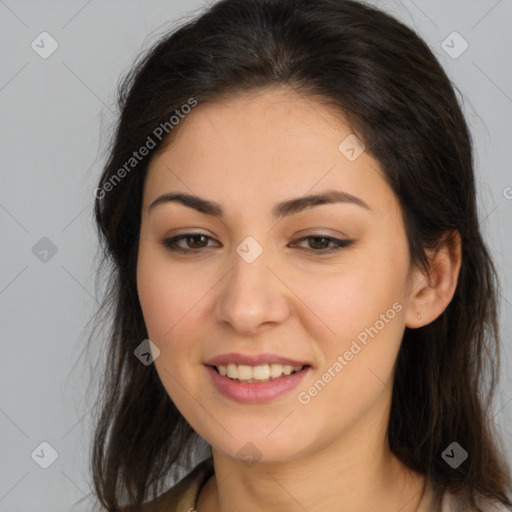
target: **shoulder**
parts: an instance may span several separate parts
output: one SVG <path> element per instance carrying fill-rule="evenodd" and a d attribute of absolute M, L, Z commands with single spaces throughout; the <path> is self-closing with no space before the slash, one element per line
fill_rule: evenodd
<path fill-rule="evenodd" d="M 143 505 L 141 512 L 192 512 L 195 504 L 196 498 L 202 486 L 213 473 L 213 458 L 209 457 L 198 464 L 185 476 L 171 488 L 153 500 Z"/>
<path fill-rule="evenodd" d="M 440 490 L 435 490 L 430 481 L 431 480 L 427 480 L 425 486 L 423 495 L 419 506 L 416 512 L 473 512 L 463 505 L 459 496 L 449 490 L 445 490 L 442 494 Z M 511 512 L 512 510 L 496 500 L 491 500 L 481 497 L 476 501 L 483 512 Z M 440 508 L 436 510 L 435 503 L 438 498 L 441 504 Z"/>
<path fill-rule="evenodd" d="M 442 512 L 467 512 L 467 509 L 462 506 L 457 496 L 449 491 L 445 491 L 443 498 Z M 485 512 L 510 512 L 511 510 L 501 503 L 496 500 L 491 500 L 481 497 L 478 501 L 479 507 Z"/>

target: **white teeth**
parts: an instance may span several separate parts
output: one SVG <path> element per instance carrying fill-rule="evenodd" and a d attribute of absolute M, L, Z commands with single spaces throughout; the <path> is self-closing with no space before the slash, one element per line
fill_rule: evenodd
<path fill-rule="evenodd" d="M 297 366 L 276 364 L 276 363 L 252 366 L 246 365 L 238 365 L 231 363 L 227 365 L 218 365 L 217 369 L 221 376 L 226 376 L 231 379 L 235 379 L 241 381 L 248 381 L 252 382 L 257 381 L 266 381 L 279 378 L 283 375 L 288 375 L 301 370 L 304 366 Z"/>
<path fill-rule="evenodd" d="M 227 377 L 232 378 L 236 378 L 238 377 L 237 366 L 238 365 L 232 364 L 232 363 L 227 365 Z"/>
<path fill-rule="evenodd" d="M 252 378 L 258 380 L 268 380 L 270 376 L 270 368 L 268 364 L 263 364 L 265 365 L 258 365 L 253 367 L 252 370 Z M 239 378 L 241 378 L 240 375 L 239 373 Z"/>
<path fill-rule="evenodd" d="M 290 365 L 284 365 L 283 368 L 283 372 L 286 374 L 284 375 L 289 375 L 294 371 L 294 367 Z"/>
<path fill-rule="evenodd" d="M 248 380 L 252 378 L 252 367 L 247 365 L 238 365 L 237 370 L 237 377 L 241 380 Z"/>
<path fill-rule="evenodd" d="M 280 364 L 271 364 L 270 367 L 270 376 L 274 378 L 276 378 L 280 377 L 283 372 L 283 366 Z"/>

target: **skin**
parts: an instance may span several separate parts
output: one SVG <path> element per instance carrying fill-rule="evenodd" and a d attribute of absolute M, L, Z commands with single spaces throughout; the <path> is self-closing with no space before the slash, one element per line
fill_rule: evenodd
<path fill-rule="evenodd" d="M 162 384 L 186 420 L 212 446 L 215 474 L 201 490 L 196 507 L 199 512 L 334 510 L 341 512 L 414 512 L 424 491 L 424 478 L 405 467 L 389 450 L 386 435 L 395 362 L 405 327 L 416 328 L 429 323 L 439 316 L 453 297 L 460 265 L 460 240 L 443 247 L 433 260 L 430 278 L 410 266 L 407 240 L 398 201 L 384 180 L 378 162 L 365 152 L 351 162 L 337 148 L 353 130 L 325 106 L 288 88 L 277 88 L 235 96 L 223 102 L 199 104 L 180 125 L 173 142 L 152 160 L 145 183 L 137 269 L 138 293 L 150 339 L 162 351 L 154 362 Z M 249 354 L 268 352 L 310 362 L 313 369 L 299 387 L 265 404 L 240 404 L 217 393 L 202 363 L 227 351 Z M 367 326 L 371 326 L 397 302 L 402 308 L 307 405 L 299 402 L 296 395 L 312 386 Z M 366 201 L 371 211 L 346 202 L 315 206 L 276 222 L 271 215 L 272 206 L 281 201 L 329 189 L 343 190 Z M 194 194 L 221 204 L 226 214 L 221 220 L 172 201 L 148 210 L 150 203 L 161 194 L 173 191 Z M 162 243 L 164 238 L 197 230 L 212 238 L 178 245 L 197 252 L 189 255 L 171 253 Z M 249 264 L 234 250 L 248 235 L 257 240 L 264 252 Z M 329 242 L 300 238 L 317 235 L 353 240 L 354 244 L 327 255 L 315 254 Z M 260 459 L 253 465 L 245 464 L 238 452 L 249 441 L 257 447 Z"/>

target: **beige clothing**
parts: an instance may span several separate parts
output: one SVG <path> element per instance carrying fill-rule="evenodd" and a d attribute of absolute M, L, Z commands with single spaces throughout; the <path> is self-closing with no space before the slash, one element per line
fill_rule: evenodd
<path fill-rule="evenodd" d="M 213 459 L 210 457 L 200 463 L 189 473 L 181 480 L 177 484 L 154 500 L 144 505 L 142 512 L 195 512 L 194 506 L 198 495 L 201 488 L 213 474 Z M 443 497 L 442 510 L 439 512 L 469 512 L 457 506 L 457 500 L 455 496 L 450 493 L 446 493 Z M 432 495 L 432 489 L 428 484 L 416 512 L 437 512 L 431 507 L 430 502 Z M 500 504 L 496 504 L 487 506 L 486 512 L 508 512 L 507 508 Z"/>

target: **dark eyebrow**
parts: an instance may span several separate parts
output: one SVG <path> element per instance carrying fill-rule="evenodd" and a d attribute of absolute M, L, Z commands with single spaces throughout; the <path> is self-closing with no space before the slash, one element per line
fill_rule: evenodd
<path fill-rule="evenodd" d="M 354 204 L 370 211 L 371 209 L 366 202 L 359 198 L 348 193 L 336 190 L 329 190 L 320 194 L 312 195 L 286 200 L 274 206 L 272 210 L 272 214 L 275 219 L 280 219 L 314 206 L 333 203 L 343 203 Z M 223 210 L 221 205 L 212 201 L 201 198 L 197 196 L 183 193 L 167 193 L 156 198 L 151 204 L 148 209 L 149 211 L 159 204 L 175 201 L 203 213 L 217 217 L 223 217 Z"/>

